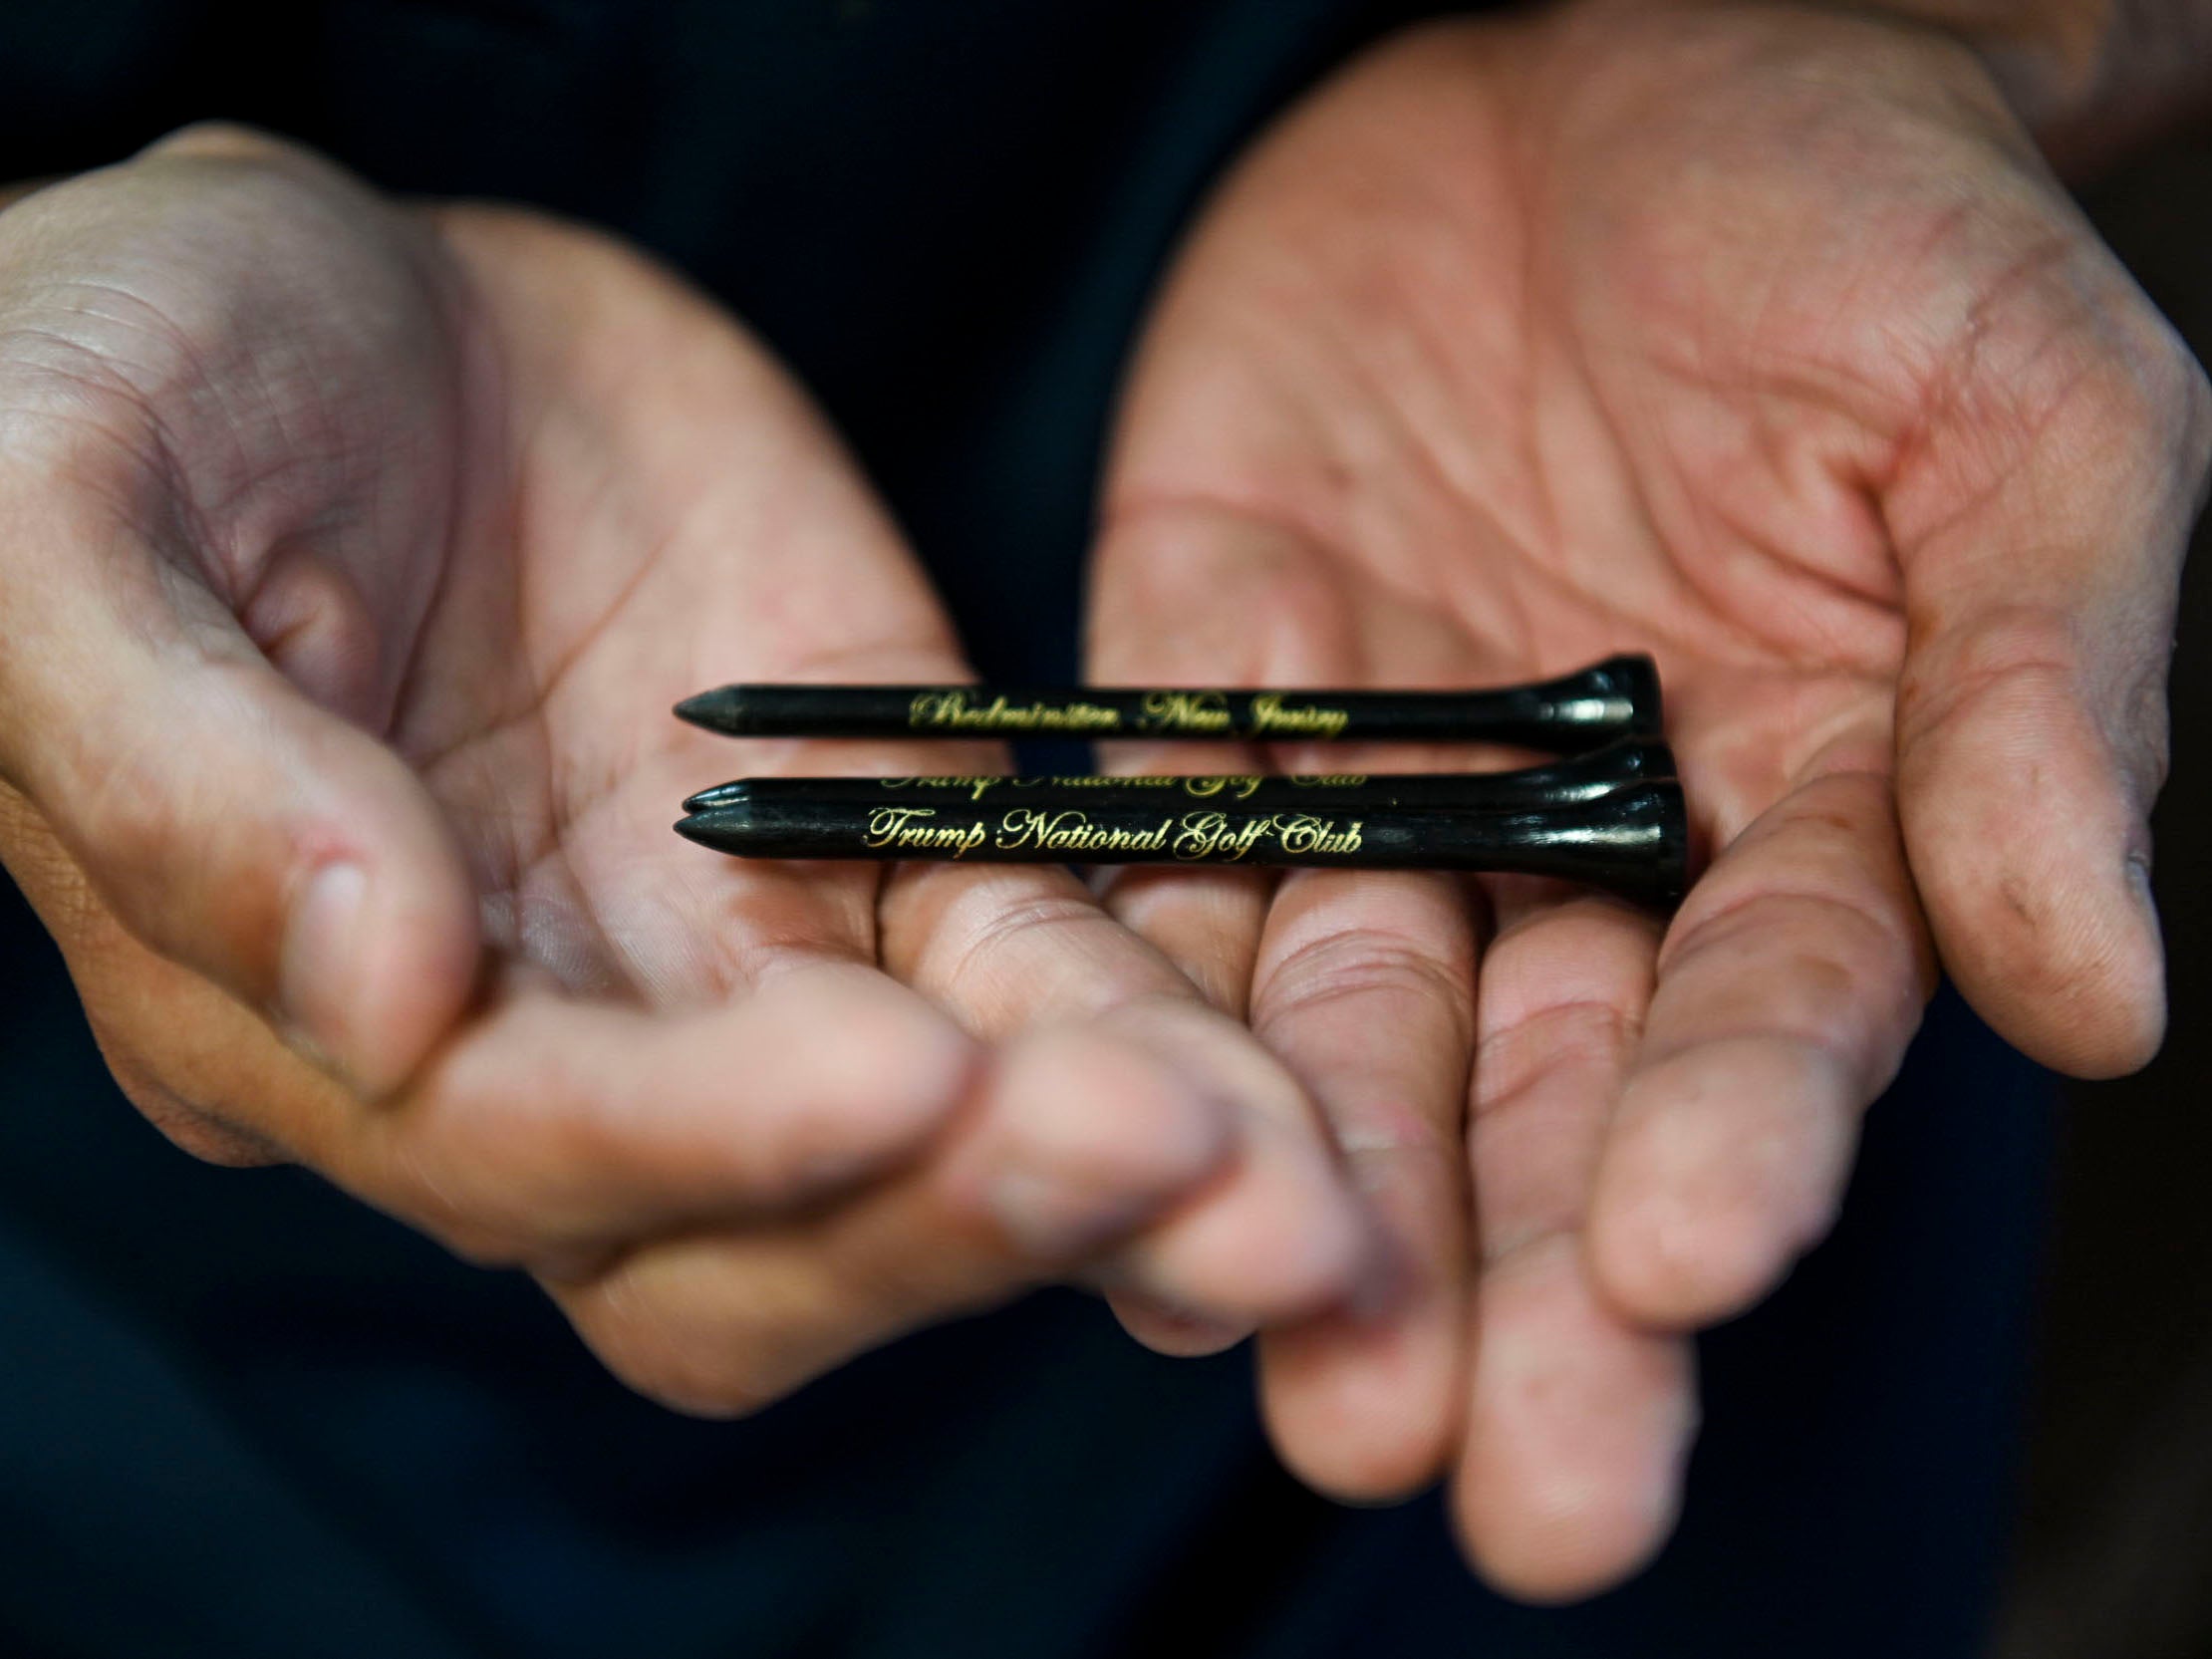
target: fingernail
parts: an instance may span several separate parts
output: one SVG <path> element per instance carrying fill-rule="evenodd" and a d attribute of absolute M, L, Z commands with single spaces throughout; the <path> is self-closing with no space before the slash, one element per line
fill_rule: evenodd
<path fill-rule="evenodd" d="M 293 903 L 287 920 L 279 973 L 279 1006 L 295 1046 L 325 1068 L 335 1070 L 342 1051 L 348 999 L 368 885 L 367 873 L 357 863 L 339 862 L 317 869 Z"/>

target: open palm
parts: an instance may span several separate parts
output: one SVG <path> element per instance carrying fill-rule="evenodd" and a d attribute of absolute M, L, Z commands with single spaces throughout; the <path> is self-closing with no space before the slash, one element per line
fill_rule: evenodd
<path fill-rule="evenodd" d="M 1466 685 L 1549 675 L 1621 649 L 1657 656 L 1688 798 L 1713 863 L 1671 924 L 1559 888 L 1389 875 L 1123 879 L 1114 906 L 1264 1036 L 1313 1089 L 1394 1225 L 1404 1271 L 1392 1316 L 1329 1319 L 1266 1339 L 1266 1401 L 1284 1455 L 1324 1487 L 1379 1495 L 1457 1463 L 1457 1512 L 1473 1552 L 1504 1585 L 1534 1595 L 1574 1594 L 1621 1574 L 1665 1535 L 1695 1415 L 1687 1331 L 1754 1302 L 1826 1226 L 1849 1165 L 1857 1115 L 1891 1077 L 1942 965 L 2002 1033 L 2046 1062 L 2090 1075 L 2138 1065 L 2155 1046 L 2164 1010 L 2142 818 L 2163 771 L 2163 679 L 2175 578 L 2205 459 L 2205 398 L 2196 368 L 2053 182 L 1972 58 L 1935 37 L 1784 7 L 1717 12 L 1574 6 L 1528 21 L 1438 26 L 1389 42 L 1307 100 L 1237 169 L 1202 221 L 1161 301 L 1126 400 L 1094 579 L 1092 666 L 1100 681 Z M 1399 750 L 1371 764 L 1466 763 Z"/>
<path fill-rule="evenodd" d="M 1058 1273 L 1102 1273 L 1188 1306 L 1247 1318 L 1307 1310 L 1352 1288 L 1364 1231 L 1298 1087 L 1251 1040 L 1060 871 L 738 865 L 669 831 L 684 795 L 740 770 L 949 770 L 989 763 L 971 748 L 727 745 L 672 718 L 679 697 L 727 679 L 953 680 L 964 671 L 937 603 L 827 428 L 768 357 L 701 299 L 614 243 L 519 211 L 394 208 L 318 159 L 245 134 L 202 129 L 124 166 L 31 197 L 0 217 L 0 515 L 11 525 L 1 848 L 61 942 L 111 1060 L 138 1102 L 184 1144 L 219 1158 L 297 1158 L 474 1256 L 530 1266 L 617 1370 L 680 1405 L 741 1409 L 904 1327 Z"/>

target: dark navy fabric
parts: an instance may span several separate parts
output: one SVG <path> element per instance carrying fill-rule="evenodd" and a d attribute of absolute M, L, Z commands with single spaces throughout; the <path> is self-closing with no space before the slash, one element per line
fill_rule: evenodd
<path fill-rule="evenodd" d="M 525 1279 L 473 1270 L 297 1171 L 226 1172 L 193 1164 L 138 1121 L 106 1078 L 57 958 L 12 890 L 0 896 L 0 1654 L 71 1656 L 770 1659 L 1055 1659 L 1128 1654 L 1859 1659 L 1975 1652 L 2003 1527 L 2049 1124 L 2048 1086 L 1946 994 L 1870 1131 L 1843 1225 L 1773 1301 L 1703 1344 L 1708 1414 L 1681 1535 L 1651 1573 L 1587 1607 L 1538 1613 L 1484 1593 L 1453 1555 L 1438 1502 L 1350 1513 L 1303 1495 L 1272 1467 L 1256 1429 L 1245 1357 L 1174 1364 L 1136 1350 L 1090 1300 L 1059 1293 L 904 1341 L 745 1424 L 701 1425 L 653 1408 L 606 1379 Z M 1302 84 L 1409 8 L 1330 0 L 329 0 L 280 8 L 138 0 L 0 4 L 0 177 L 61 172 L 111 159 L 184 120 L 226 115 L 304 137 L 394 189 L 521 198 L 622 229 L 675 262 L 748 318 L 825 401 L 929 559 L 986 673 L 1039 678 L 1068 674 L 1095 459 L 1119 362 L 1174 233 L 1224 159 Z"/>

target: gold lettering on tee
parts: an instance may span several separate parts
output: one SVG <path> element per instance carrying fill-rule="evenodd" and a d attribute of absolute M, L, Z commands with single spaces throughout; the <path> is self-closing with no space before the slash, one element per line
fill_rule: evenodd
<path fill-rule="evenodd" d="M 1026 848 L 1065 853 L 1133 852 L 1158 853 L 1165 847 L 1172 820 L 1162 817 L 1157 828 L 1144 831 L 1096 826 L 1081 810 L 1021 809 L 1007 813 L 1001 821 L 993 845 L 1000 850 L 1014 851 Z"/>
<path fill-rule="evenodd" d="M 1314 854 L 1346 855 L 1358 852 L 1362 847 L 1361 824 L 1357 819 L 1340 829 L 1335 821 L 1311 815 L 1298 815 L 1277 820 L 1279 841 L 1284 851 L 1294 856 Z"/>
<path fill-rule="evenodd" d="M 1092 732 L 1119 729 L 1121 722 L 1118 710 L 1086 701 L 1010 703 L 1002 694 L 983 704 L 976 704 L 964 690 L 920 692 L 910 702 L 909 724 L 913 729 L 994 731 L 1063 731 Z"/>
<path fill-rule="evenodd" d="M 1233 822 L 1226 813 L 1192 813 L 1184 817 L 1173 849 L 1176 857 L 1184 861 L 1237 862 L 1243 860 L 1261 839 L 1275 828 L 1276 820 L 1272 815 L 1262 815 Z"/>
<path fill-rule="evenodd" d="M 1200 799 L 1249 799 L 1263 784 L 1272 783 L 1300 789 L 1350 789 L 1364 786 L 1372 780 L 1368 774 L 1218 775 L 1197 774 L 1017 776 L 995 775 L 894 776 L 876 780 L 887 791 L 921 789 L 963 794 L 977 802 L 993 790 L 1046 790 L 1058 792 L 1178 791 Z"/>
<path fill-rule="evenodd" d="M 1363 843 L 1358 819 L 1342 826 L 1335 820 L 1307 814 L 1265 815 L 1237 820 L 1224 813 L 1198 813 L 1185 816 L 1172 850 L 1180 860 L 1195 862 L 1241 862 L 1271 836 L 1282 851 L 1296 859 L 1318 855 L 1345 855 L 1359 851 Z"/>
<path fill-rule="evenodd" d="M 1149 731 L 1174 731 L 1224 735 L 1232 729 L 1232 717 L 1225 697 L 1216 692 L 1156 691 L 1147 694 L 1142 701 L 1139 729 Z"/>
<path fill-rule="evenodd" d="M 957 860 L 981 844 L 986 831 L 978 821 L 937 823 L 937 813 L 929 808 L 897 806 L 876 808 L 870 813 L 863 842 L 869 850 L 895 849 L 899 850 L 950 851 Z"/>
<path fill-rule="evenodd" d="M 1319 704 L 1286 702 L 1280 694 L 1270 692 L 1255 695 L 1251 702 L 1251 730 L 1255 735 L 1282 734 L 1335 737 L 1345 729 L 1349 720 L 1348 709 Z"/>
<path fill-rule="evenodd" d="M 993 850 L 1006 853 L 1029 851 L 1063 855 L 1079 861 L 1084 855 L 1135 854 L 1187 862 L 1242 863 L 1270 840 L 1293 860 L 1348 856 L 1363 848 L 1362 822 L 1304 813 L 1237 816 L 1217 811 L 1163 817 L 1134 827 L 1103 825 L 1078 808 L 1018 808 L 1005 813 L 993 823 L 965 815 L 946 817 L 930 806 L 883 806 L 870 810 L 863 838 L 867 850 L 948 854 L 957 861 L 988 843 Z"/>

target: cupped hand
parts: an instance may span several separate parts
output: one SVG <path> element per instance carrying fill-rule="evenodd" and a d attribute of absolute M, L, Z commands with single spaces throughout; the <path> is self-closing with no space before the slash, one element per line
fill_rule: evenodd
<path fill-rule="evenodd" d="M 2041 1061 L 2088 1077 L 2138 1066 L 2158 1044 L 2164 1007 L 2144 817 L 2164 771 L 2164 679 L 2179 563 L 2206 465 L 2206 389 L 2196 366 L 2066 197 L 1972 56 L 1936 35 L 1806 9 L 1600 5 L 1519 20 L 1433 26 L 1387 43 L 1307 99 L 1231 175 L 1171 277 L 1127 394 L 1094 575 L 1092 670 L 1101 682 L 1408 685 L 1513 682 L 1635 648 L 1658 657 L 1686 790 L 1711 864 L 1671 923 L 1561 888 L 1396 875 L 1131 876 L 1114 907 L 1261 1033 L 1318 1097 L 1397 1241 L 1398 1296 L 1387 1315 L 1330 1316 L 1262 1340 L 1264 1400 L 1285 1458 L 1325 1489 L 1378 1497 L 1454 1468 L 1456 1513 L 1473 1557 L 1503 1586 L 1537 1598 L 1582 1594 L 1631 1570 L 1667 1533 L 1696 1417 L 1689 1331 L 1755 1303 L 1830 1224 L 1864 1109 L 1892 1076 L 1942 966 L 1997 1030 Z M 1328 764 L 1465 764 L 1401 751 Z"/>
<path fill-rule="evenodd" d="M 618 1372 L 672 1402 L 715 1412 L 752 1406 L 896 1330 L 1055 1274 L 1099 1275 L 1216 1318 L 1307 1311 L 1354 1288 L 1366 1231 L 1297 1085 L 1162 958 L 1108 919 L 1064 871 L 736 864 L 670 833 L 686 793 L 744 770 L 943 770 L 989 764 L 976 749 L 729 745 L 670 717 L 679 697 L 727 679 L 959 679 L 959 651 L 923 579 L 817 415 L 765 355 L 695 295 L 614 243 L 519 211 L 395 206 L 319 159 L 248 133 L 195 129 L 121 166 L 29 195 L 0 219 L 0 851 L 56 936 L 125 1089 L 175 1140 L 212 1158 L 298 1160 L 476 1258 L 530 1267 Z"/>

